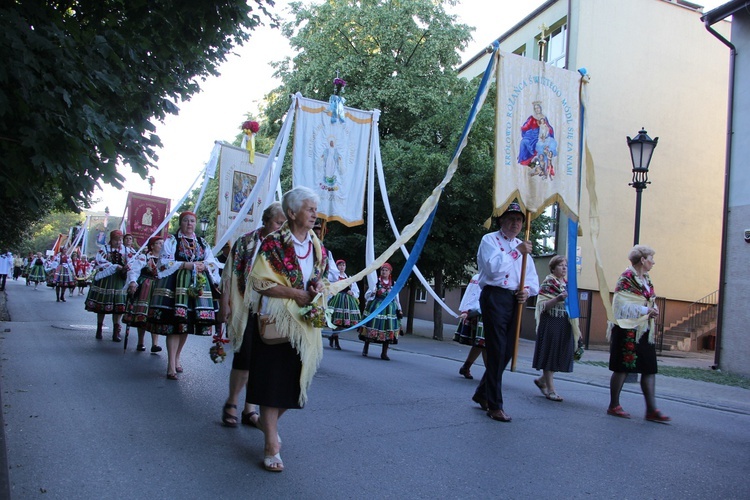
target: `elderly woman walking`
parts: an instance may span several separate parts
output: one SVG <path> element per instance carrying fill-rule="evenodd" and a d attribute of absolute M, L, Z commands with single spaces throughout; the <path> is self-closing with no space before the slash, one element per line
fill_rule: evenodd
<path fill-rule="evenodd" d="M 259 325 L 251 320 L 248 334 L 252 335 L 248 392 L 248 399 L 260 405 L 260 426 L 265 435 L 264 466 L 268 471 L 280 472 L 285 468 L 280 455 L 281 441 L 278 434 L 278 421 L 287 409 L 303 408 L 307 400 L 307 393 L 323 354 L 320 317 L 314 317 L 313 311 L 323 312 L 326 297 L 317 298 L 327 284 L 328 260 L 326 250 L 312 230 L 317 215 L 318 195 L 309 188 L 298 187 L 284 194 L 282 208 L 287 220 L 279 230 L 268 235 L 263 242 L 252 268 L 250 279 L 252 286 L 252 310 L 275 321 L 275 329 L 290 342 L 268 344 L 262 340 Z M 318 298 L 317 308 L 307 308 Z"/>
<path fill-rule="evenodd" d="M 635 245 L 628 256 L 631 265 L 620 276 L 616 285 L 613 303 L 615 322 L 608 324 L 607 338 L 610 342 L 610 352 L 609 369 L 613 372 L 610 381 L 610 402 L 606 414 L 623 418 L 630 418 L 630 414 L 624 411 L 620 403 L 620 394 L 628 373 L 641 373 L 641 387 L 646 403 L 645 420 L 660 423 L 670 422 L 671 418 L 663 414 L 656 408 L 655 393 L 655 376 L 658 370 L 655 346 L 655 319 L 659 314 L 654 287 L 648 274 L 655 264 L 653 248 L 643 245 Z"/>
<path fill-rule="evenodd" d="M 257 426 L 258 418 L 257 406 L 251 402 L 247 395 L 252 337 L 249 329 L 253 321 L 257 322 L 249 306 L 251 295 L 249 281 L 253 263 L 266 236 L 280 228 L 286 220 L 280 203 L 274 202 L 265 209 L 262 215 L 262 227 L 243 235 L 234 244 L 225 264 L 225 271 L 222 275 L 222 293 L 220 302 L 219 321 L 227 324 L 227 334 L 232 343 L 234 354 L 229 380 L 229 394 L 222 411 L 222 423 L 228 427 L 238 427 L 237 404 L 242 390 L 247 391 L 241 421 L 243 425 Z"/>
<path fill-rule="evenodd" d="M 538 370 L 543 370 L 542 376 L 534 380 L 535 384 L 546 398 L 552 401 L 562 402 L 563 398 L 557 394 L 554 384 L 554 372 L 573 372 L 574 354 L 580 335 L 577 319 L 570 319 L 565 307 L 565 300 L 568 296 L 567 287 L 567 259 L 559 254 L 551 259 L 549 266 L 551 273 L 545 278 L 540 287 L 536 305 L 536 327 L 537 336 L 532 367 Z"/>

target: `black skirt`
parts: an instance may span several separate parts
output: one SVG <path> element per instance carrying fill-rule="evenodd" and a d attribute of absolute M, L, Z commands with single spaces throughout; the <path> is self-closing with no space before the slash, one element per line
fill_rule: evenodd
<path fill-rule="evenodd" d="M 633 340 L 635 357 L 635 366 L 626 366 L 628 353 L 633 351 L 626 349 L 628 340 L 627 336 L 628 332 L 633 332 L 633 330 L 624 330 L 618 326 L 614 326 L 611 333 L 610 344 L 610 351 L 609 370 L 615 372 L 619 372 L 649 374 L 656 374 L 658 371 L 655 345 L 648 342 L 648 332 L 644 333 L 636 344 Z"/>
<path fill-rule="evenodd" d="M 290 343 L 271 345 L 265 344 L 261 339 L 259 334 L 257 314 L 251 314 L 244 336 L 251 335 L 250 357 L 248 391 L 249 402 L 262 406 L 287 409 L 300 409 L 299 399 L 300 393 L 300 377 L 302 366 L 300 356 Z"/>

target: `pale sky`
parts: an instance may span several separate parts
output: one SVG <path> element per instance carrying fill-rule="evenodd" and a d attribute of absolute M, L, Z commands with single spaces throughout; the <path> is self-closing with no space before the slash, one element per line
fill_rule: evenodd
<path fill-rule="evenodd" d="M 202 91 L 187 102 L 179 104 L 180 114 L 168 116 L 164 123 L 157 123 L 157 132 L 163 143 L 157 164 L 159 169 L 151 172 L 156 181 L 153 191 L 154 195 L 172 199 L 173 207 L 184 195 L 209 158 L 215 141 L 232 142 L 239 131 L 239 126 L 248 112 L 257 113 L 258 107 L 264 96 L 280 83 L 271 76 L 273 71 L 269 64 L 291 54 L 291 49 L 279 30 L 262 27 L 252 32 L 251 38 L 244 46 L 237 49 L 220 68 L 221 76 L 210 78 L 201 84 Z M 458 15 L 459 22 L 475 27 L 472 41 L 461 57 L 465 62 L 543 3 L 546 0 L 462 0 L 450 13 Z M 113 216 L 120 217 L 124 211 L 128 191 L 149 194 L 149 183 L 129 171 L 128 167 L 121 167 L 119 171 L 126 176 L 125 189 L 119 191 L 109 186 L 94 196 L 100 199 L 91 209 L 102 212 L 107 206 Z M 275 0 L 274 13 L 283 19 L 289 19 L 287 6 L 290 0 Z M 705 6 L 704 12 L 723 4 L 726 0 L 695 1 Z"/>

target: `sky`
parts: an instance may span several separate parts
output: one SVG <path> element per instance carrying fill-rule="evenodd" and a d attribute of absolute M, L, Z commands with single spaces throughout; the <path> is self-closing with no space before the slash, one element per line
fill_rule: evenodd
<path fill-rule="evenodd" d="M 288 43 L 278 30 L 264 26 L 253 31 L 250 40 L 243 46 L 236 49 L 219 68 L 220 76 L 212 77 L 201 83 L 202 91 L 186 102 L 178 103 L 180 114 L 168 116 L 163 123 L 156 123 L 156 132 L 164 146 L 158 153 L 157 169 L 150 172 L 156 180 L 152 195 L 172 199 L 173 207 L 185 194 L 208 160 L 215 141 L 232 142 L 239 132 L 239 126 L 245 119 L 247 113 L 256 113 L 264 96 L 280 84 L 274 77 L 270 63 L 293 55 Z M 462 61 L 468 60 L 543 3 L 546 0 L 461 0 L 456 6 L 448 9 L 449 13 L 457 15 L 458 21 L 475 28 L 473 39 L 462 54 Z M 119 217 L 124 213 L 128 191 L 139 193 L 150 193 L 147 181 L 130 172 L 129 167 L 120 167 L 119 171 L 126 177 L 125 188 L 120 191 L 108 185 L 93 195 L 98 201 L 92 207 L 93 211 L 103 212 L 107 206 L 112 215 Z M 275 0 L 274 13 L 283 20 L 289 20 L 288 0 Z M 728 0 L 697 0 L 705 7 L 704 12 L 723 4 Z"/>

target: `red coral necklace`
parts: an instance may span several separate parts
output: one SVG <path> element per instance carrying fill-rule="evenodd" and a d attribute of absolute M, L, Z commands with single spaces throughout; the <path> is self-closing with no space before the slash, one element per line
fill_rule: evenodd
<path fill-rule="evenodd" d="M 297 247 L 295 242 L 295 252 L 298 257 L 298 259 L 303 260 L 307 258 L 310 254 L 312 250 L 313 246 L 311 241 L 308 241 L 308 247 L 307 252 L 303 255 L 299 255 L 299 253 L 297 253 Z"/>

